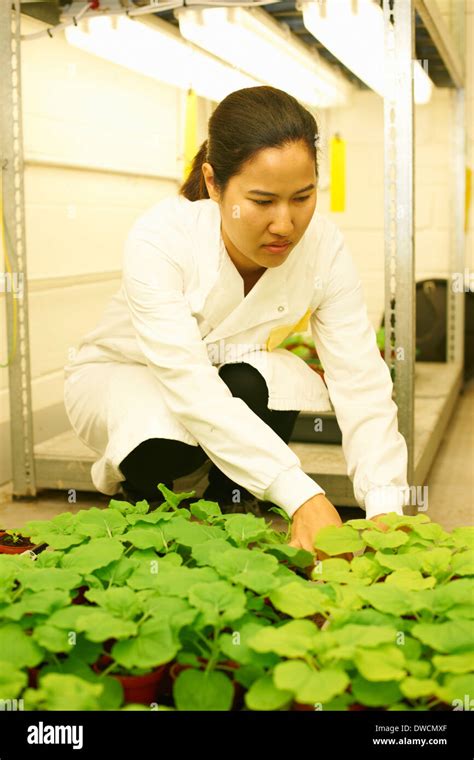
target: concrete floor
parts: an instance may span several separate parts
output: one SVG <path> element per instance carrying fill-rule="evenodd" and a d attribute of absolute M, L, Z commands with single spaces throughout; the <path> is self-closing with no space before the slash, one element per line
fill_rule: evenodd
<path fill-rule="evenodd" d="M 428 488 L 428 516 L 449 531 L 456 527 L 474 525 L 474 380 L 470 380 L 459 397 L 455 410 L 426 481 Z M 48 519 L 62 512 L 75 512 L 93 506 L 106 507 L 111 497 L 93 492 L 77 492 L 75 503 L 68 502 L 66 491 L 42 490 L 36 499 L 26 500 L 12 500 L 11 483 L 0 487 L 0 528 L 20 528 L 29 520 Z M 207 471 L 211 462 L 207 462 L 191 476 L 175 481 L 174 488 L 175 492 L 195 489 L 197 498 L 201 495 L 207 483 Z M 356 507 L 339 507 L 342 520 L 363 517 L 364 512 Z M 272 515 L 271 519 L 275 528 L 284 525 L 284 521 Z"/>

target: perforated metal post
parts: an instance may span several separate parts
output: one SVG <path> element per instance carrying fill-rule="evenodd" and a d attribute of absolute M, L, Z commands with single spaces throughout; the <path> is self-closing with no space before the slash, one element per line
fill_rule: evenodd
<path fill-rule="evenodd" d="M 453 117 L 453 154 L 452 158 L 453 172 L 453 189 L 451 205 L 451 209 L 454 222 L 452 231 L 450 251 L 450 274 L 447 291 L 447 358 L 449 362 L 464 364 L 464 357 L 465 287 L 470 285 L 465 280 L 465 232 L 464 228 L 465 206 L 465 124 L 464 89 L 457 89 L 452 93 Z"/>
<path fill-rule="evenodd" d="M 384 101 L 385 187 L 385 357 L 394 382 L 394 399 L 398 407 L 399 429 L 406 441 L 408 450 L 408 484 L 413 485 L 414 465 L 414 370 L 416 343 L 415 322 L 415 287 L 414 226 L 413 77 L 414 13 L 412 0 L 383 0 L 384 14 L 387 86 Z"/>
<path fill-rule="evenodd" d="M 23 171 L 23 151 L 21 91 L 20 28 L 20 4 L 18 0 L 13 11 L 10 2 L 0 2 L 0 159 L 3 206 L 3 215 L 6 256 L 2 263 L 5 288 L 8 344 L 3 350 L 3 356 L 8 356 L 11 447 L 13 490 L 14 496 L 31 496 L 36 494 L 33 441 L 28 316 Z"/>

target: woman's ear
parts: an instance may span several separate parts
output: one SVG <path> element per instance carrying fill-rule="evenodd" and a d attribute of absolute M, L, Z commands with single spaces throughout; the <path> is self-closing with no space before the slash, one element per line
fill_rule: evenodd
<path fill-rule="evenodd" d="M 201 167 L 204 177 L 207 190 L 210 198 L 217 202 L 220 200 L 220 195 L 215 187 L 214 174 L 213 168 L 210 163 L 204 162 Z"/>

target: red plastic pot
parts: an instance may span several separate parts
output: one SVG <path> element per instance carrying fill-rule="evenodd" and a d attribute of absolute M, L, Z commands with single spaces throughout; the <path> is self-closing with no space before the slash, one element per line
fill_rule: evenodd
<path fill-rule="evenodd" d="M 25 537 L 15 544 L 3 544 L 2 542 L 7 534 L 5 532 L 2 534 L 0 534 L 0 554 L 20 554 L 26 551 L 34 549 L 37 546 L 29 541 L 28 537 Z"/>
<path fill-rule="evenodd" d="M 120 682 L 123 688 L 125 703 L 136 703 L 148 705 L 156 700 L 159 692 L 159 685 L 165 677 L 167 665 L 162 665 L 148 673 L 141 675 L 126 675 L 110 673 L 109 676 L 114 678 Z M 112 660 L 108 655 L 101 655 L 97 662 L 92 665 L 93 670 L 99 674 L 109 665 Z"/>

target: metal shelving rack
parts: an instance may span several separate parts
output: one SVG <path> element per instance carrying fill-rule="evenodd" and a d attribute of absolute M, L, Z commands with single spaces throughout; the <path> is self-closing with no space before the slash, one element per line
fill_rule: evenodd
<path fill-rule="evenodd" d="M 394 395 L 399 411 L 399 427 L 406 439 L 409 453 L 408 481 L 411 486 L 423 484 L 462 386 L 463 365 L 464 295 L 448 288 L 448 363 L 415 365 L 415 312 L 413 130 L 412 61 L 415 56 L 415 17 L 436 53 L 447 81 L 453 89 L 453 220 L 453 236 L 450 254 L 450 272 L 464 272 L 464 171 L 465 149 L 464 118 L 464 65 L 434 0 L 383 0 L 386 42 L 392 79 L 391 95 L 385 99 L 385 291 L 386 357 L 394 379 Z M 69 431 L 35 446 L 33 438 L 25 242 L 20 57 L 20 13 L 18 0 L 12 13 L 9 2 L 0 4 L 0 121 L 0 163 L 3 192 L 4 220 L 11 270 L 24 275 L 23 299 L 16 299 L 12 291 L 6 293 L 7 326 L 11 360 L 9 365 L 13 498 L 34 497 L 41 488 L 95 490 L 90 477 L 90 466 L 97 457 Z M 336 505 L 355 505 L 355 501 L 340 446 L 292 442 L 291 447 L 300 457 L 303 468 L 325 488 Z M 291 17 L 296 14 L 297 3 L 281 2 L 265 7 L 278 18 L 287 7 Z M 403 351 L 392 356 L 392 346 Z"/>

